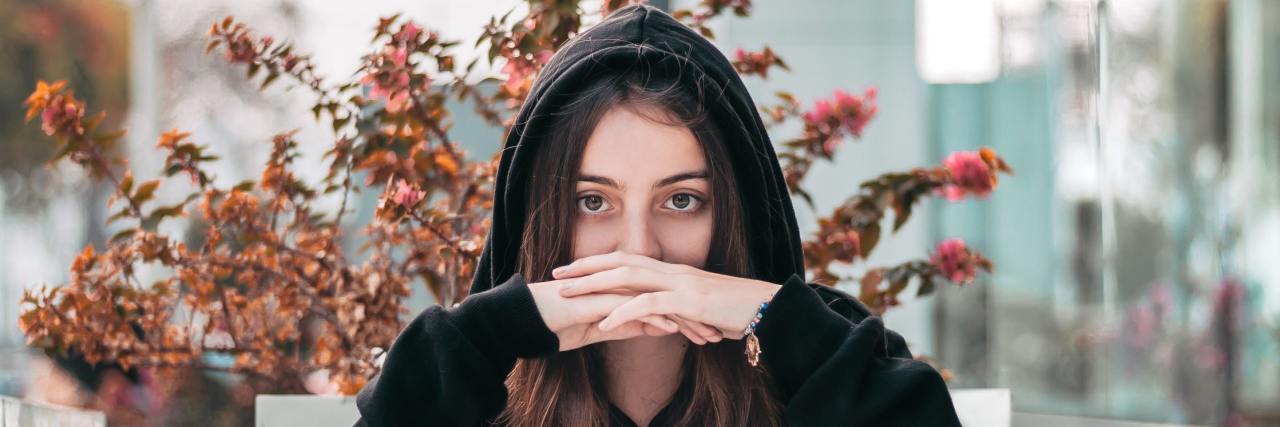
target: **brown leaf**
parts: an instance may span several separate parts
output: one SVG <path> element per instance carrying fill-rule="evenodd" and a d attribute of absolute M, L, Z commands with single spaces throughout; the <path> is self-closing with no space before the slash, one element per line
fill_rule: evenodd
<path fill-rule="evenodd" d="M 880 238 L 880 225 L 877 223 L 872 223 L 858 232 L 861 245 L 861 258 L 866 259 L 877 245 Z"/>
<path fill-rule="evenodd" d="M 136 192 L 130 197 L 134 204 L 140 205 L 152 198 L 155 191 L 158 187 L 160 183 L 160 179 L 158 179 L 145 182 L 139 186 Z"/>

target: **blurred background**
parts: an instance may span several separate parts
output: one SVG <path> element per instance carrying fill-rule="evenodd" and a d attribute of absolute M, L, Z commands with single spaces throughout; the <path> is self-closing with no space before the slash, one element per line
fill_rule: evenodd
<path fill-rule="evenodd" d="M 788 90 L 807 102 L 837 89 L 879 88 L 879 112 L 860 140 L 841 150 L 833 164 L 817 163 L 808 182 L 819 212 L 796 203 L 805 234 L 815 229 L 814 218 L 847 198 L 853 184 L 885 172 L 938 163 L 948 152 L 992 146 L 1017 170 L 988 200 L 955 203 L 927 200 L 928 209 L 879 249 L 867 264 L 880 265 L 912 259 L 945 238 L 960 237 L 995 261 L 996 271 L 968 287 L 947 286 L 934 296 L 907 300 L 886 315 L 887 325 L 905 335 L 914 353 L 927 355 L 953 372 L 952 388 L 1010 388 L 1017 412 L 1156 422 L 1214 425 L 1280 425 L 1280 0 L 756 0 L 750 18 L 723 17 L 711 23 L 722 50 L 773 48 L 792 68 L 766 80 L 746 79 L 758 103 L 772 102 L 776 90 Z M 301 128 L 302 177 L 315 182 L 327 173 L 319 161 L 330 134 L 310 117 L 310 94 L 278 84 L 260 94 L 239 69 L 203 52 L 208 25 L 228 14 L 312 53 L 320 74 L 345 80 L 356 68 L 379 17 L 401 12 L 450 38 L 473 41 L 490 17 L 527 7 L 517 0 L 369 0 L 353 3 L 289 0 L 0 0 L 0 394 L 73 404 L 111 387 L 127 387 L 145 380 L 53 359 L 26 349 L 16 321 L 22 289 L 66 281 L 69 262 L 87 244 L 101 245 L 113 231 L 105 226 L 107 188 L 97 186 L 73 166 L 46 167 L 55 146 L 22 118 L 22 102 L 38 79 L 67 81 L 88 104 L 129 130 L 126 152 L 137 176 L 155 176 L 164 159 L 152 148 L 161 131 L 181 126 L 223 158 L 214 166 L 220 182 L 253 178 L 269 152 L 261 142 L 286 129 Z M 502 134 L 458 107 L 454 135 L 471 152 L 486 156 L 498 148 Z M 245 399 L 214 375 L 196 381 L 203 391 L 190 396 L 192 408 Z M 361 193 L 353 225 L 369 223 L 377 194 Z M 693 0 L 649 1 L 664 9 L 692 6 Z M 433 302 L 427 293 L 412 298 L 412 312 Z M 771 130 L 778 136 L 799 131 L 795 123 Z"/>

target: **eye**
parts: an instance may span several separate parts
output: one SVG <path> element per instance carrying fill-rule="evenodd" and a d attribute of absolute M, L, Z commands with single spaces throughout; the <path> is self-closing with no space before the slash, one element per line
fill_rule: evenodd
<path fill-rule="evenodd" d="M 610 205 L 604 199 L 601 195 L 590 194 L 578 198 L 578 205 L 581 212 L 590 215 L 596 215 L 600 214 L 608 209 Z"/>
<path fill-rule="evenodd" d="M 669 198 L 668 201 L 664 207 L 677 211 L 679 213 L 689 214 L 698 211 L 702 206 L 703 200 L 699 197 L 689 193 L 677 193 Z"/>

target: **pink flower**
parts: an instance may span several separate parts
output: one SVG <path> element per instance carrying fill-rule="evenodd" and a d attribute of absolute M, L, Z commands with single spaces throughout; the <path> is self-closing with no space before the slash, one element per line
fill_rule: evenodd
<path fill-rule="evenodd" d="M 393 194 L 392 199 L 395 203 L 406 209 L 413 209 L 425 196 L 425 191 L 417 190 L 415 186 L 410 186 L 404 179 L 397 180 L 395 193 Z"/>
<path fill-rule="evenodd" d="M 384 53 L 384 55 L 391 60 L 396 67 L 404 67 L 407 61 L 408 51 L 405 47 L 397 47 L 393 48 L 389 47 Z"/>
<path fill-rule="evenodd" d="M 542 50 L 535 54 L 530 58 L 524 55 L 518 56 L 507 57 L 507 61 L 502 70 L 503 73 L 507 74 L 507 79 L 504 86 L 508 93 L 519 93 L 529 83 L 529 77 L 534 73 L 553 56 L 553 52 L 549 50 Z"/>
<path fill-rule="evenodd" d="M 953 237 L 944 241 L 938 245 L 930 258 L 930 263 L 946 278 L 958 284 L 964 284 L 972 282 L 976 277 L 977 264 L 972 253 L 968 249 L 964 241 Z"/>
<path fill-rule="evenodd" d="M 361 77 L 361 83 L 370 86 L 369 98 L 374 99 L 379 99 L 384 98 L 387 94 L 386 90 L 378 81 L 376 73 L 371 73 Z"/>
<path fill-rule="evenodd" d="M 861 98 L 849 94 L 842 90 L 837 90 L 834 95 L 836 107 L 839 112 L 841 125 L 851 134 L 855 137 L 860 137 L 862 132 L 866 125 L 878 110 L 874 102 L 877 90 L 874 86 L 866 90 Z"/>
<path fill-rule="evenodd" d="M 543 50 L 534 55 L 534 60 L 535 64 L 540 65 L 546 64 L 554 54 L 551 50 Z"/>
<path fill-rule="evenodd" d="M 524 85 L 527 78 L 534 70 L 534 66 L 522 58 L 509 58 L 501 71 L 507 75 L 507 79 L 504 85 L 509 92 L 514 93 L 520 90 Z"/>
<path fill-rule="evenodd" d="M 411 77 L 408 71 L 401 70 L 392 74 L 385 72 L 378 72 L 367 74 L 360 81 L 370 86 L 369 98 L 384 101 L 386 105 L 385 108 L 392 113 L 399 113 L 407 110 L 411 104 L 409 85 Z M 425 86 L 430 82 L 424 82 Z"/>
<path fill-rule="evenodd" d="M 284 57 L 282 66 L 286 72 L 292 72 L 296 66 L 300 63 L 300 58 L 291 54 Z"/>
<path fill-rule="evenodd" d="M 52 136 L 60 130 L 64 130 L 73 135 L 83 134 L 84 130 L 80 123 L 85 112 L 74 101 L 69 99 L 64 95 L 59 94 L 54 96 L 48 103 L 41 115 L 42 123 L 41 129 L 48 135 Z"/>
<path fill-rule="evenodd" d="M 824 140 L 822 147 L 824 152 L 828 155 L 832 155 L 844 139 L 837 137 L 832 137 Z"/>
<path fill-rule="evenodd" d="M 853 95 L 841 89 L 835 90 L 831 99 L 824 99 L 815 101 L 811 110 L 802 115 L 806 125 L 821 134 L 828 134 L 838 138 L 840 129 L 847 132 L 856 138 L 861 136 L 864 128 L 879 109 L 874 103 L 877 92 L 876 88 L 872 87 L 867 89 L 861 97 Z"/>
<path fill-rule="evenodd" d="M 861 100 L 853 96 L 852 96 L 842 89 L 836 89 L 833 94 L 836 105 L 841 108 L 847 109 L 851 111 L 855 111 L 860 110 Z"/>
<path fill-rule="evenodd" d="M 227 49 L 225 53 L 226 58 L 229 62 L 236 63 L 251 64 L 255 61 L 258 54 L 258 49 L 254 46 L 254 42 L 247 34 L 241 34 L 227 41 Z M 271 42 L 268 38 L 265 42 Z"/>
<path fill-rule="evenodd" d="M 387 46 L 380 55 L 379 61 L 374 62 L 372 71 L 361 79 L 362 83 L 370 85 L 369 98 L 376 100 L 381 100 L 385 102 L 387 111 L 394 113 L 406 111 L 411 104 L 411 69 L 407 67 L 407 59 L 410 52 L 404 47 Z M 422 84 L 424 88 L 430 84 L 428 80 L 424 78 Z M 421 31 L 415 28 L 408 28 L 408 32 Z M 403 28 L 400 33 L 404 33 L 407 29 Z"/>
<path fill-rule="evenodd" d="M 813 126 L 816 126 L 826 121 L 827 117 L 831 116 L 832 108 L 831 103 L 826 100 L 817 100 L 814 104 L 811 110 L 805 113 L 804 118 L 806 123 Z"/>
<path fill-rule="evenodd" d="M 393 113 L 400 113 L 408 110 L 411 104 L 408 90 L 402 90 L 394 93 L 389 97 L 387 98 L 386 105 L 386 111 Z"/>
<path fill-rule="evenodd" d="M 422 33 L 422 29 L 411 22 L 403 25 L 400 30 L 393 36 L 393 40 L 397 42 L 406 42 L 412 40 L 416 40 L 418 36 Z"/>
<path fill-rule="evenodd" d="M 994 181 L 989 167 L 978 152 L 954 152 L 943 161 L 943 165 L 951 173 L 951 183 L 939 190 L 951 201 L 957 201 L 962 199 L 967 195 L 972 194 L 979 197 L 986 197 L 994 188 Z"/>

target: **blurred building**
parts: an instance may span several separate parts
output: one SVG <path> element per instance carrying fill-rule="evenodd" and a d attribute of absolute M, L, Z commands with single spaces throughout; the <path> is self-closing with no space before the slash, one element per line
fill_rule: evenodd
<path fill-rule="evenodd" d="M 932 237 L 964 236 L 991 255 L 998 270 L 984 286 L 943 292 L 934 321 L 939 358 L 957 373 L 956 386 L 996 385 L 1013 388 L 1016 410 L 1170 422 L 1237 425 L 1241 415 L 1267 426 L 1280 422 L 1280 274 L 1274 256 L 1280 252 L 1280 97 L 1280 3 L 1265 0 L 1211 1 L 1106 0 L 1102 1 L 985 1 L 996 13 L 996 36 L 987 42 L 999 47 L 999 74 L 981 83 L 929 85 L 926 116 L 932 159 L 954 150 L 990 144 L 1017 168 L 1018 175 L 1004 181 L 988 203 L 935 204 Z"/>

